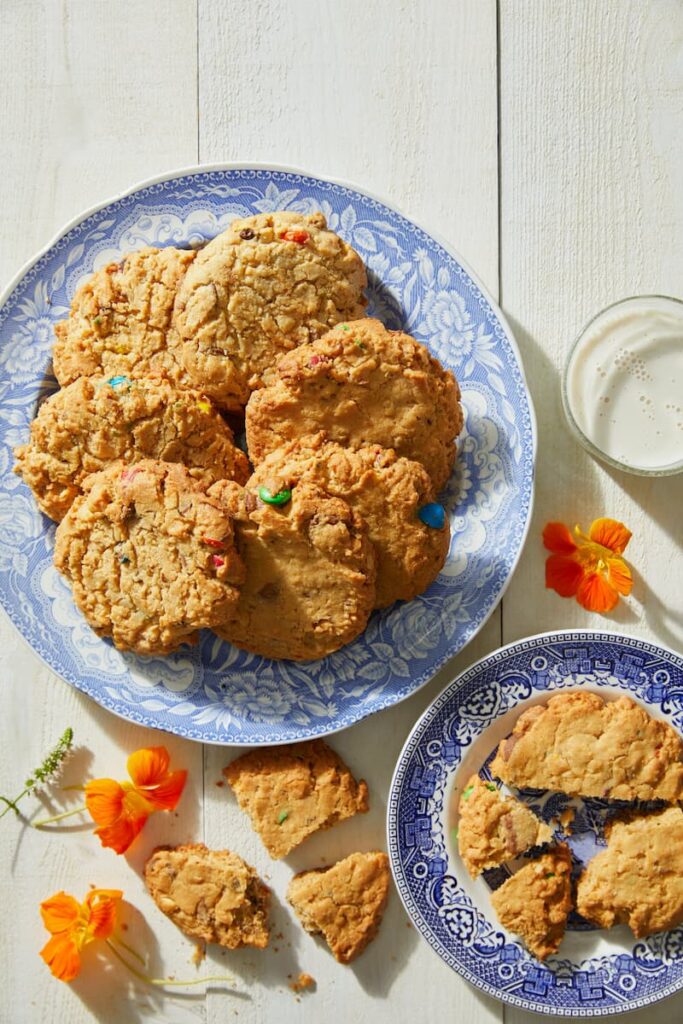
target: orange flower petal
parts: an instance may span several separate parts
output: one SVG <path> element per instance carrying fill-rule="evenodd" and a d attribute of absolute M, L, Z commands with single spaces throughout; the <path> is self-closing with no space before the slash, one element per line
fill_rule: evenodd
<path fill-rule="evenodd" d="M 613 610 L 619 599 L 618 591 L 599 573 L 595 572 L 586 575 L 579 585 L 576 596 L 578 603 L 588 610 L 603 613 Z"/>
<path fill-rule="evenodd" d="M 608 581 L 618 593 L 625 596 L 630 594 L 633 584 L 633 580 L 630 568 L 624 560 L 618 558 L 608 560 Z"/>
<path fill-rule="evenodd" d="M 52 934 L 59 934 L 71 928 L 77 922 L 81 907 L 74 897 L 61 891 L 40 904 L 40 910 L 43 922 L 47 930 Z"/>
<path fill-rule="evenodd" d="M 136 787 L 142 788 L 156 785 L 162 781 L 168 770 L 170 759 L 170 755 L 165 747 L 142 748 L 129 756 L 127 763 L 127 770 Z"/>
<path fill-rule="evenodd" d="M 40 952 L 40 955 L 50 968 L 52 974 L 60 980 L 67 982 L 71 981 L 79 974 L 81 963 L 80 954 L 76 942 L 69 934 L 59 934 L 51 938 Z"/>
<path fill-rule="evenodd" d="M 182 794 L 186 782 L 187 770 L 180 770 L 168 774 L 157 786 L 144 789 L 143 794 L 145 800 L 152 804 L 156 811 L 174 810 Z"/>
<path fill-rule="evenodd" d="M 580 564 L 570 557 L 563 555 L 551 555 L 546 561 L 545 583 L 546 588 L 555 590 L 560 596 L 570 597 L 575 595 L 585 573 Z"/>
<path fill-rule="evenodd" d="M 88 930 L 93 938 L 100 939 L 107 939 L 112 933 L 115 926 L 119 903 L 123 895 L 122 890 L 110 890 L 96 889 L 90 891 L 85 902 L 89 911 L 89 917 Z"/>
<path fill-rule="evenodd" d="M 87 809 L 95 823 L 102 826 L 109 826 L 115 823 L 121 814 L 125 793 L 121 785 L 114 780 L 103 778 L 89 781 L 85 786 L 86 804 Z"/>
<path fill-rule="evenodd" d="M 556 555 L 570 555 L 578 548 L 567 526 L 560 522 L 548 522 L 543 531 L 543 542 L 545 547 Z"/>
<path fill-rule="evenodd" d="M 618 555 L 622 554 L 633 535 L 624 524 L 610 518 L 603 517 L 595 520 L 591 525 L 589 532 L 589 536 L 591 540 L 613 551 Z"/>
<path fill-rule="evenodd" d="M 125 853 L 145 825 L 147 817 L 131 818 L 123 816 L 111 825 L 101 827 L 95 830 L 95 834 L 99 837 L 103 847 L 114 849 L 117 854 Z"/>

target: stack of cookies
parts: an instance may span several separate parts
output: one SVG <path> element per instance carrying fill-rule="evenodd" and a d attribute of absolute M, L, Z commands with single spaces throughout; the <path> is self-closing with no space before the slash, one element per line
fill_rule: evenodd
<path fill-rule="evenodd" d="M 198 630 L 208 627 L 230 642 L 266 657 L 304 660 L 324 657 L 361 634 L 373 609 L 414 598 L 431 584 L 445 562 L 450 540 L 447 516 L 435 498 L 452 471 L 462 419 L 457 382 L 421 344 L 364 316 L 366 272 L 359 255 L 327 227 L 322 214 L 273 213 L 236 221 L 199 251 L 145 248 L 97 271 L 75 294 L 69 318 L 57 324 L 53 363 L 61 389 L 40 406 L 28 443 L 16 450 L 17 470 L 31 489 L 42 512 L 58 521 L 54 563 L 72 584 L 76 603 L 98 635 L 110 636 L 119 649 L 162 655 L 198 639 Z M 249 458 L 236 446 L 232 428 L 245 423 Z"/>

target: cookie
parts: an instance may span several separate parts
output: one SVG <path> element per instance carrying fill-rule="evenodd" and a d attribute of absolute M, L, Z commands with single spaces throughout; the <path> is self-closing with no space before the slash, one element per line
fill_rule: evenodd
<path fill-rule="evenodd" d="M 306 930 L 313 934 L 321 933 L 338 962 L 346 964 L 358 957 L 377 934 L 388 897 L 390 876 L 388 856 L 384 853 L 376 851 L 365 853 L 354 853 L 330 867 L 304 871 L 294 876 L 288 887 L 287 898 Z"/>
<path fill-rule="evenodd" d="M 637 814 L 610 822 L 605 830 L 608 846 L 591 860 L 579 879 L 577 890 L 577 909 L 581 915 L 601 927 L 609 928 L 616 924 L 627 924 L 638 939 L 683 923 L 683 811 L 678 805 L 646 814 Z"/>
<path fill-rule="evenodd" d="M 359 254 L 328 229 L 323 215 L 275 212 L 238 220 L 200 251 L 179 292 L 173 321 L 182 344 L 182 362 L 191 379 L 225 409 L 235 411 L 244 407 L 252 390 L 260 385 L 266 372 L 287 350 L 318 337 L 341 320 L 351 320 L 363 315 L 366 304 L 362 291 L 368 280 Z"/>
<path fill-rule="evenodd" d="M 425 507 L 434 501 L 433 487 L 426 471 L 419 463 L 397 456 L 395 452 L 376 445 L 365 445 L 354 451 L 326 441 L 323 434 L 291 443 L 269 454 L 257 469 L 249 486 L 264 486 L 272 493 L 294 488 L 304 481 L 318 486 L 332 496 L 343 499 L 365 522 L 377 556 L 376 607 L 385 607 L 397 600 L 409 601 L 429 587 L 443 566 L 449 550 L 450 532 L 448 518 L 444 513 L 442 525 L 429 526 L 420 517 Z"/>
<path fill-rule="evenodd" d="M 179 390 L 164 379 L 133 380 L 122 376 L 107 378 L 81 377 L 43 402 L 32 424 L 29 443 L 15 449 L 16 471 L 31 489 L 41 510 L 55 520 L 60 520 L 80 493 L 83 479 L 119 458 L 131 464 L 143 458 L 184 463 L 193 478 L 210 482 L 223 478 L 245 482 L 249 474 L 247 457 L 234 445 L 232 433 L 218 412 L 200 392 Z"/>
<path fill-rule="evenodd" d="M 521 937 L 528 948 L 540 961 L 557 952 L 565 932 L 568 914 L 572 908 L 571 883 L 571 854 L 566 844 L 559 845 L 531 861 L 509 878 L 491 894 L 491 902 L 501 923 L 505 928 Z"/>
<path fill-rule="evenodd" d="M 398 455 L 423 464 L 437 492 L 444 486 L 452 471 L 456 452 L 455 440 L 463 425 L 459 388 L 455 379 L 421 344 L 407 334 L 389 331 L 377 320 L 367 318 L 338 326 L 316 341 L 293 350 L 280 360 L 267 386 L 251 395 L 246 414 L 247 444 L 252 463 L 259 464 L 269 452 L 293 440 L 324 430 L 330 440 L 350 448 L 373 444 L 394 449 Z"/>
<path fill-rule="evenodd" d="M 496 867 L 518 856 L 535 846 L 544 844 L 552 839 L 553 830 L 518 800 L 502 795 L 495 784 L 481 779 L 476 775 L 472 775 L 464 789 L 459 802 L 458 835 L 459 852 L 472 878 L 476 878 L 482 871 Z"/>
<path fill-rule="evenodd" d="M 208 498 L 203 489 L 182 465 L 144 460 L 130 467 L 119 461 L 83 480 L 83 494 L 77 497 L 57 529 L 54 557 L 56 566 L 72 584 L 75 602 L 97 634 L 111 636 L 116 646 L 143 654 L 169 653 L 182 643 L 196 643 L 199 628 L 215 626 L 228 618 L 238 599 L 237 584 L 243 580 L 243 566 L 234 548 L 232 523 L 228 511 L 217 500 Z"/>
<path fill-rule="evenodd" d="M 322 658 L 355 639 L 364 630 L 375 602 L 375 554 L 364 523 L 348 504 L 305 482 L 280 495 L 270 495 L 250 482 L 245 490 L 234 483 L 220 481 L 208 493 L 218 496 L 234 520 L 236 547 L 246 567 L 246 578 L 231 617 L 215 629 L 218 635 L 237 646 L 269 658 L 309 660 Z"/>
<path fill-rule="evenodd" d="M 368 809 L 368 790 L 365 781 L 357 782 L 341 758 L 321 739 L 252 751 L 237 758 L 224 769 L 224 774 L 242 809 L 247 813 L 271 856 L 276 859 L 284 857 L 311 835 Z"/>
<path fill-rule="evenodd" d="M 147 248 L 126 255 L 120 263 L 110 263 L 96 272 L 76 292 L 68 319 L 59 322 L 55 327 L 56 339 L 53 352 L 54 373 L 62 387 L 82 376 L 100 375 L 106 377 L 121 375 L 129 377 L 166 376 L 177 384 L 189 383 L 180 361 L 171 326 L 171 317 L 178 288 L 188 268 L 195 259 L 195 252 L 168 247 L 163 249 Z"/>
<path fill-rule="evenodd" d="M 545 705 L 535 705 L 522 713 L 515 725 L 512 735 L 501 742 L 491 766 L 491 773 L 511 786 L 551 790 L 577 796 L 629 801 L 658 799 L 673 802 L 683 799 L 683 741 L 669 724 L 651 718 L 641 706 L 625 696 L 607 702 L 595 693 L 575 691 L 554 695 Z"/>
<path fill-rule="evenodd" d="M 187 844 L 180 847 L 158 847 L 145 864 L 144 875 L 146 887 L 158 907 L 188 936 L 231 949 L 248 946 L 264 949 L 269 941 L 268 915 L 271 899 L 270 889 L 262 882 L 254 870 L 238 855 L 227 850 L 212 851 L 202 844 Z"/>

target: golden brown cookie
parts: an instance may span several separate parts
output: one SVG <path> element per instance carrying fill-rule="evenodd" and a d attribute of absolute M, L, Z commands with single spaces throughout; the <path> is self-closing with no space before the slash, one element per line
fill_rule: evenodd
<path fill-rule="evenodd" d="M 246 578 L 232 616 L 215 629 L 219 636 L 238 646 L 269 658 L 309 660 L 322 658 L 356 638 L 364 629 L 375 602 L 375 556 L 364 522 L 343 500 L 331 497 L 320 489 L 304 482 L 293 489 L 283 504 L 268 504 L 250 482 L 245 489 L 223 480 L 212 487 L 209 493 L 218 497 L 235 521 L 236 547 L 246 567 Z"/>
<path fill-rule="evenodd" d="M 458 827 L 458 844 L 459 852 L 472 878 L 476 878 L 482 871 L 499 866 L 532 848 L 550 841 L 554 832 L 523 804 L 517 800 L 502 795 L 495 784 L 473 775 L 469 780 L 460 797 Z"/>
<path fill-rule="evenodd" d="M 301 346 L 281 359 L 268 381 L 268 386 L 254 393 L 249 402 L 246 415 L 247 443 L 251 460 L 256 466 L 272 451 L 286 443 L 322 431 L 342 446 L 356 448 L 367 443 L 395 449 L 398 455 L 421 463 L 429 474 L 437 492 L 444 486 L 452 471 L 456 452 L 455 441 L 463 425 L 459 388 L 451 372 L 444 369 L 427 348 L 408 335 L 386 330 L 378 320 L 366 319 L 341 324 L 316 341 Z"/>
<path fill-rule="evenodd" d="M 397 600 L 409 601 L 428 588 L 440 571 L 448 554 L 450 539 L 449 518 L 444 514 L 442 527 L 429 527 L 419 517 L 424 506 L 434 501 L 433 487 L 426 471 L 420 464 L 397 456 L 395 452 L 376 445 L 365 445 L 356 450 L 346 449 L 319 434 L 286 445 L 269 454 L 257 469 L 250 482 L 250 488 L 264 486 L 272 493 L 295 488 L 303 481 L 320 487 L 331 496 L 343 499 L 365 522 L 377 555 L 376 608 L 386 607 Z"/>
<path fill-rule="evenodd" d="M 158 847 L 145 864 L 144 875 L 147 888 L 158 907 L 187 935 L 231 949 L 247 946 L 266 948 L 269 940 L 268 916 L 271 898 L 270 890 L 259 878 L 255 871 L 238 855 L 227 850 L 214 851 L 201 844 L 187 844 L 180 847 Z"/>
<path fill-rule="evenodd" d="M 238 220 L 201 250 L 178 295 L 174 323 L 182 343 L 182 363 L 193 381 L 226 410 L 239 410 L 246 404 L 251 390 L 261 384 L 265 372 L 287 351 L 318 336 L 341 320 L 351 320 L 363 315 L 367 303 L 361 291 L 368 284 L 364 267 L 357 253 L 326 227 L 324 215 L 275 212 Z"/>
<path fill-rule="evenodd" d="M 301 872 L 293 877 L 288 887 L 287 898 L 306 930 L 314 934 L 321 933 L 337 960 L 346 964 L 355 959 L 375 937 L 379 928 L 388 897 L 390 874 L 388 856 L 382 852 L 374 851 L 366 853 L 354 853 L 330 867 Z"/>
<path fill-rule="evenodd" d="M 121 459 L 131 464 L 144 458 L 183 463 L 193 478 L 210 482 L 223 478 L 245 482 L 249 474 L 247 457 L 234 445 L 232 433 L 215 408 L 200 392 L 177 389 L 165 379 L 132 379 L 121 376 L 106 378 L 92 376 L 80 378 L 44 401 L 32 423 L 29 443 L 15 450 L 16 470 L 32 490 L 41 511 L 59 521 L 81 491 L 81 484 L 86 476 L 102 469 L 110 462 Z"/>
<path fill-rule="evenodd" d="M 643 707 L 624 696 L 608 701 L 594 693 L 582 691 L 555 694 L 545 705 L 535 705 L 522 713 L 515 725 L 512 735 L 501 742 L 491 767 L 492 774 L 510 785 L 553 790 L 573 796 L 596 797 L 618 800 L 645 800 L 660 799 L 671 803 L 683 798 L 683 741 L 669 724 L 650 717 Z"/>
<path fill-rule="evenodd" d="M 365 781 L 357 782 L 341 758 L 322 739 L 251 751 L 237 758 L 224 769 L 224 774 L 242 809 L 247 813 L 271 856 L 276 859 L 284 857 L 308 837 L 341 821 L 368 810 L 368 791 Z"/>
<path fill-rule="evenodd" d="M 504 882 L 502 886 L 491 894 L 491 902 L 502 925 L 522 938 L 528 948 L 541 961 L 558 950 L 565 932 L 568 914 L 572 908 L 571 885 L 571 854 L 566 844 L 559 845 L 531 861 Z"/>
<path fill-rule="evenodd" d="M 626 923 L 638 938 L 683 924 L 683 810 L 678 806 L 644 814 L 636 814 L 610 822 L 605 830 L 608 847 L 593 858 L 580 877 L 577 890 L 577 909 L 583 916 L 601 927 L 609 928 L 616 924 Z"/>
<path fill-rule="evenodd" d="M 119 461 L 83 480 L 83 494 L 76 499 L 57 529 L 54 557 L 56 566 L 72 584 L 76 604 L 97 633 L 112 637 L 117 647 L 145 654 L 168 653 L 183 643 L 196 643 L 199 629 L 218 625 L 229 617 L 238 599 L 237 585 L 243 580 L 243 565 L 234 548 L 232 522 L 228 511 L 217 499 L 210 499 L 182 465 L 144 460 L 130 467 Z"/>
<path fill-rule="evenodd" d="M 147 248 L 126 255 L 120 263 L 111 263 L 96 272 L 78 289 L 72 303 L 69 318 L 55 325 L 56 339 L 53 354 L 54 373 L 62 387 L 82 376 L 100 375 L 106 377 L 121 375 L 129 377 L 166 376 L 177 384 L 190 383 L 177 357 L 178 353 L 171 329 L 171 318 L 177 290 L 188 268 L 195 258 L 195 252 L 168 247 L 163 249 Z"/>

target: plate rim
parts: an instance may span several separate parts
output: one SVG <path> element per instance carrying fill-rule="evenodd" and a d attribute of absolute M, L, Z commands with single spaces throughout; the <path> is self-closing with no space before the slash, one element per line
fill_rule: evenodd
<path fill-rule="evenodd" d="M 399 844 L 391 810 L 398 804 L 395 792 L 398 774 L 407 756 L 409 747 L 419 729 L 428 725 L 432 718 L 443 706 L 447 699 L 455 696 L 474 673 L 492 659 L 526 643 L 542 640 L 560 642 L 565 638 L 569 640 L 594 639 L 624 641 L 634 641 L 665 652 L 683 665 L 683 654 L 665 644 L 632 634 L 606 629 L 568 628 L 531 634 L 502 645 L 473 662 L 453 677 L 433 699 L 412 726 L 402 746 L 395 765 L 388 791 L 386 817 L 386 840 L 393 882 L 403 908 L 423 940 L 444 965 L 473 987 L 505 1004 L 537 1014 L 585 1019 L 623 1014 L 646 1008 L 683 991 L 683 979 L 672 989 L 656 995 L 645 1003 L 622 1007 L 587 1007 L 585 1015 L 578 1014 L 572 1007 L 559 1008 L 534 1004 L 511 994 L 498 992 L 463 969 L 446 962 L 440 952 L 430 940 L 404 899 L 398 879 L 393 852 Z"/>
<path fill-rule="evenodd" d="M 381 711 L 397 705 L 422 690 L 449 661 L 460 655 L 482 630 L 502 600 L 516 570 L 527 541 L 534 512 L 538 450 L 538 428 L 534 401 L 528 382 L 524 362 L 515 335 L 500 305 L 456 248 L 438 232 L 428 228 L 393 202 L 351 181 L 284 164 L 261 161 L 228 161 L 184 166 L 139 180 L 132 185 L 85 209 L 64 223 L 34 255 L 23 263 L 0 293 L 0 311 L 26 275 L 68 232 L 107 207 L 148 187 L 178 178 L 229 171 L 260 171 L 290 174 L 321 181 L 357 192 L 383 205 L 435 240 L 462 268 L 490 306 L 504 332 L 516 361 L 527 402 L 531 440 L 531 472 L 528 509 L 518 548 L 507 576 L 490 608 L 470 637 L 458 651 L 434 660 L 430 673 L 415 689 L 396 699 L 390 706 L 363 714 L 352 722 L 336 725 L 332 722 L 331 727 L 315 735 L 320 738 L 334 735 Z M 16 631 L 33 654 L 64 682 L 124 721 L 141 724 L 122 711 L 101 703 L 87 690 L 68 680 L 36 650 L 14 622 L 5 601 L 4 590 L 0 590 L 0 605 Z M 220 747 L 278 746 L 297 741 L 291 738 L 254 743 L 226 742 L 216 739 L 181 736 L 192 741 Z M 174 735 L 182 735 L 160 725 L 144 723 L 144 726 Z"/>

